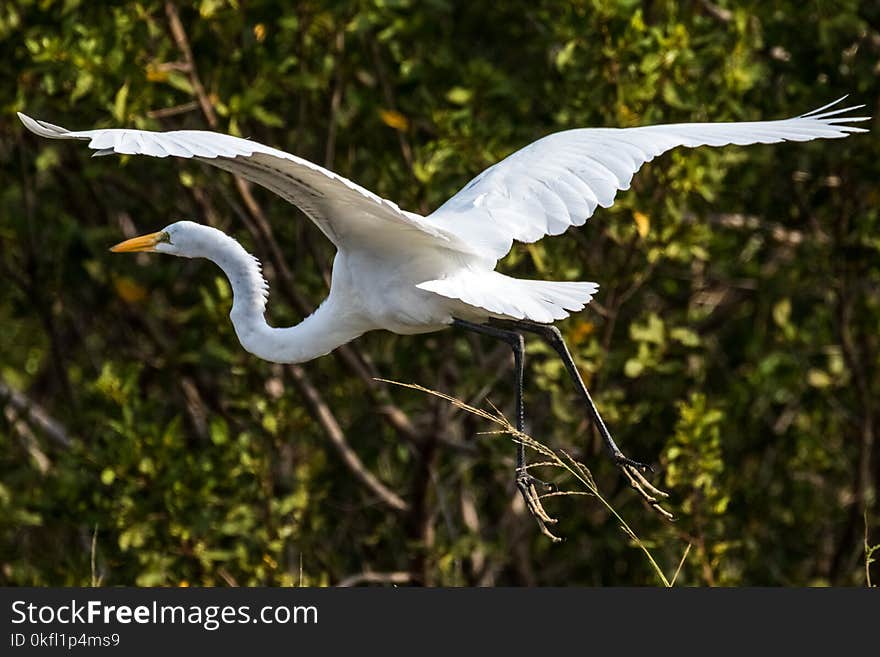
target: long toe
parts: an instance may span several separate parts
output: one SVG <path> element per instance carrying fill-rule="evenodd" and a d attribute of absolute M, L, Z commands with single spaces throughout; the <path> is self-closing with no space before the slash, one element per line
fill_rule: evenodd
<path fill-rule="evenodd" d="M 559 542 L 563 540 L 551 532 L 546 525 L 550 524 L 554 524 L 558 521 L 549 515 L 544 508 L 537 493 L 534 483 L 527 480 L 527 476 L 522 476 L 517 478 L 517 487 L 524 500 L 527 509 L 529 513 L 535 520 L 538 525 L 541 532 L 553 542 Z"/>
<path fill-rule="evenodd" d="M 630 466 L 643 473 L 654 473 L 654 468 L 650 465 L 636 461 L 627 457 L 621 453 L 619 453 L 614 455 L 614 459 L 618 467 L 626 466 Z"/>
<path fill-rule="evenodd" d="M 657 497 L 665 498 L 669 496 L 666 492 L 659 489 L 652 485 L 642 474 L 636 467 L 624 463 L 620 468 L 623 473 L 627 478 L 632 488 L 638 492 L 654 511 L 668 520 L 674 520 L 674 516 L 660 505 Z"/>
<path fill-rule="evenodd" d="M 517 486 L 533 486 L 536 488 L 540 487 L 544 489 L 548 492 L 555 492 L 558 490 L 558 486 L 554 483 L 545 481 L 533 476 L 532 474 L 524 473 L 517 476 Z"/>

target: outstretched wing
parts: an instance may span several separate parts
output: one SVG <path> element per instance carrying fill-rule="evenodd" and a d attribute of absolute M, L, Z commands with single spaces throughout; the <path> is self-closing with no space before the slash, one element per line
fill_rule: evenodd
<path fill-rule="evenodd" d="M 381 197 L 337 174 L 300 157 L 249 140 L 214 132 L 189 130 L 158 132 L 129 129 L 105 129 L 73 131 L 18 113 L 26 128 L 46 138 L 89 140 L 89 146 L 97 151 L 94 155 L 121 154 L 139 154 L 162 158 L 170 156 L 195 159 L 231 172 L 272 191 L 302 210 L 339 249 L 349 244 L 365 247 L 373 243 L 380 247 L 395 239 L 413 243 L 425 239 L 438 243 L 456 242 L 454 237 L 441 228 L 433 228 L 418 215 L 401 210 L 396 204 Z"/>
<path fill-rule="evenodd" d="M 843 137 L 863 129 L 842 124 L 848 122 L 864 121 L 869 117 L 840 117 L 841 113 L 857 109 L 863 105 L 828 111 L 842 99 L 802 116 L 784 120 L 754 122 L 673 124 L 623 129 L 577 129 L 549 135 L 527 146 L 482 172 L 426 219 L 434 227 L 451 232 L 470 245 L 472 252 L 498 260 L 509 251 L 513 241 L 534 242 L 546 235 L 558 235 L 569 227 L 582 225 L 598 206 L 611 207 L 618 190 L 628 190 L 633 176 L 644 163 L 675 147 L 742 145 Z"/>

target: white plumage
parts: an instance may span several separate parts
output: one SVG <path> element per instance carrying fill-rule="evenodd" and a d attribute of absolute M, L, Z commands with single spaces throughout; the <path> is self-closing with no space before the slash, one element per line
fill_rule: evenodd
<path fill-rule="evenodd" d="M 415 286 L 420 289 L 429 291 L 488 311 L 499 317 L 526 319 L 543 323 L 550 323 L 568 316 L 568 311 L 581 311 L 598 289 L 598 284 L 589 282 L 553 282 L 517 279 L 495 272 L 487 273 L 481 270 L 462 269 L 445 278 L 426 281 Z"/>
<path fill-rule="evenodd" d="M 304 321 L 313 323 L 319 314 L 326 323 L 323 331 L 341 344 L 366 331 L 381 328 L 405 334 L 437 330 L 451 323 L 455 317 L 482 323 L 493 317 L 550 323 L 584 307 L 597 291 L 597 283 L 525 281 L 494 272 L 497 261 L 510 251 L 513 241 L 532 242 L 583 224 L 598 208 L 612 205 L 618 190 L 628 190 L 632 177 L 644 163 L 675 147 L 739 145 L 842 137 L 865 130 L 847 124 L 868 119 L 841 115 L 862 106 L 832 109 L 841 99 L 807 114 L 784 120 L 734 123 L 688 123 L 621 129 L 606 128 L 569 130 L 543 137 L 482 172 L 433 213 L 425 217 L 407 211 L 337 174 L 297 156 L 249 140 L 211 132 L 187 130 L 164 132 L 118 129 L 72 131 L 18 114 L 29 130 L 46 138 L 87 140 L 98 156 L 113 153 L 193 158 L 231 172 L 263 186 L 300 208 L 338 248 L 329 300 L 347 330 L 339 331 L 325 311 Z M 292 349 L 283 345 L 254 349 L 252 339 L 247 348 L 270 360 L 311 357 L 326 352 L 327 340 L 321 340 L 321 349 Z M 285 330 L 284 341 L 300 339 L 294 328 Z M 197 240 L 203 250 L 211 241 L 206 232 Z M 213 252 L 198 252 L 202 256 L 217 260 Z M 218 237 L 216 249 L 228 244 Z M 252 271 L 241 280 L 255 279 Z"/>

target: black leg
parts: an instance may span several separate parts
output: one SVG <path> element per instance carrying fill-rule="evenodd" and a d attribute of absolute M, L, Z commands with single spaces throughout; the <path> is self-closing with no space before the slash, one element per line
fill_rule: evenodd
<path fill-rule="evenodd" d="M 656 510 L 664 516 L 671 518 L 671 514 L 659 507 L 658 498 L 668 497 L 667 493 L 656 488 L 643 475 L 653 470 L 649 466 L 626 457 L 614 441 L 597 408 L 579 372 L 559 330 L 555 326 L 530 322 L 525 320 L 505 321 L 505 325 L 520 330 L 537 334 L 555 350 L 563 362 L 574 384 L 599 432 L 612 459 L 628 479 L 632 487 Z"/>
<path fill-rule="evenodd" d="M 458 319 L 454 319 L 453 326 L 495 338 L 504 341 L 511 347 L 514 357 L 515 379 L 515 421 L 517 431 L 524 432 L 524 427 L 523 381 L 524 377 L 524 340 L 521 334 L 515 331 L 474 323 Z M 524 445 L 518 444 L 516 462 L 517 476 L 525 468 Z"/>
<path fill-rule="evenodd" d="M 520 434 L 524 434 L 524 407 L 523 398 L 524 376 L 524 338 L 518 331 L 470 322 L 454 318 L 453 326 L 502 340 L 510 346 L 514 354 L 515 377 L 515 415 L 516 429 Z M 517 440 L 515 481 L 528 509 L 538 523 L 543 533 L 555 541 L 561 540 L 548 531 L 546 525 L 557 522 L 547 514 L 540 501 L 536 488 L 537 485 L 550 489 L 555 489 L 554 485 L 540 480 L 528 473 L 525 458 L 525 447 L 521 440 Z"/>

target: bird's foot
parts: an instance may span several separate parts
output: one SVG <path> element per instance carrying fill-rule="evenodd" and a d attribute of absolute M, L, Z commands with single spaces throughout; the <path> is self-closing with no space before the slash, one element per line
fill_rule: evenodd
<path fill-rule="evenodd" d="M 629 459 L 619 452 L 613 457 L 617 466 L 627 478 L 631 486 L 648 504 L 652 509 L 671 522 L 674 518 L 672 514 L 661 506 L 659 500 L 669 497 L 668 493 L 656 487 L 646 478 L 644 474 L 651 474 L 655 471 L 651 466 Z"/>
<path fill-rule="evenodd" d="M 550 532 L 547 526 L 557 523 L 557 519 L 551 517 L 544 508 L 537 491 L 539 487 L 549 491 L 557 491 L 556 484 L 545 482 L 523 471 L 518 471 L 516 478 L 516 485 L 523 498 L 528 511 L 536 521 L 542 533 L 554 542 L 559 542 L 563 539 Z"/>
<path fill-rule="evenodd" d="M 625 466 L 623 465 L 629 466 L 643 473 L 648 473 L 653 474 L 654 470 L 653 466 L 636 461 L 627 457 L 621 453 L 614 454 L 615 463 L 620 467 Z"/>
<path fill-rule="evenodd" d="M 517 477 L 518 486 L 520 482 L 525 484 L 534 486 L 536 489 L 540 488 L 547 492 L 558 492 L 558 486 L 554 483 L 542 480 L 526 472 L 520 472 Z"/>

